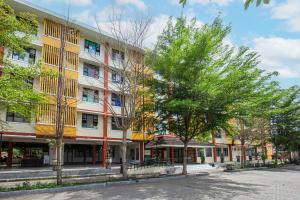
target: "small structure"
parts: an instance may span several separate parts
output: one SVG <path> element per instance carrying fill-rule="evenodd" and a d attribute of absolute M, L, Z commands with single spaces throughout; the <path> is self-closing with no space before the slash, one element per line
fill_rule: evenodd
<path fill-rule="evenodd" d="M 153 140 L 148 143 L 145 148 L 150 151 L 150 157 L 165 161 L 172 163 L 182 163 L 183 161 L 183 151 L 184 145 L 182 141 L 175 135 L 171 134 L 168 134 L 164 135 L 156 135 Z M 200 143 L 195 140 L 191 140 L 189 144 L 188 145 L 187 158 L 188 156 L 188 163 L 201 163 L 201 154 L 202 152 L 204 156 L 204 149 L 210 149 L 211 152 L 213 147 L 213 145 L 212 144 L 204 143 Z"/>

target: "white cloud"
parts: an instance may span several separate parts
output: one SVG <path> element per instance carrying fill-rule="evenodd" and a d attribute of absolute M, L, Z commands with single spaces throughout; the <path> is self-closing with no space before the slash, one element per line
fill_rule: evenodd
<path fill-rule="evenodd" d="M 270 37 L 268 38 L 260 37 L 254 39 L 254 50 L 258 52 L 261 56 L 261 63 L 263 68 L 268 71 L 278 71 L 281 77 L 288 78 L 300 78 L 300 39 L 288 39 L 277 37 Z"/>
<path fill-rule="evenodd" d="M 133 5 L 139 9 L 140 10 L 146 10 L 147 7 L 146 7 L 145 3 L 141 0 L 116 0 L 117 4 L 122 5 L 129 5 L 127 4 Z"/>
<path fill-rule="evenodd" d="M 276 4 L 272 7 L 272 18 L 277 19 L 284 20 L 286 23 L 288 27 L 288 31 L 300 32 L 300 1 L 298 0 L 286 0 L 284 3 Z"/>
<path fill-rule="evenodd" d="M 235 0 L 188 0 L 188 3 L 193 4 L 199 4 L 203 5 L 214 4 L 221 6 L 225 6 L 234 1 Z M 175 5 L 178 4 L 179 4 L 179 0 L 170 0 L 171 3 Z"/>
<path fill-rule="evenodd" d="M 43 2 L 52 3 L 62 3 L 70 5 L 83 6 L 91 5 L 92 4 L 92 0 L 42 0 Z"/>

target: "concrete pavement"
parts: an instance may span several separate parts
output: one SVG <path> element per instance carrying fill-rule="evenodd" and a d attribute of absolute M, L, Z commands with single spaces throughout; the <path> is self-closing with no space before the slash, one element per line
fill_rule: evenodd
<path fill-rule="evenodd" d="M 249 171 L 226 173 L 212 173 L 206 176 L 193 176 L 172 178 L 171 180 L 165 179 L 158 179 L 153 181 L 133 184 L 123 184 L 104 187 L 96 187 L 88 189 L 79 189 L 76 191 L 68 191 L 56 193 L 55 192 L 39 194 L 26 195 L 14 197 L 6 197 L 2 199 L 11 200 L 30 200 L 35 199 L 44 200 L 53 199 L 58 200 L 62 199 L 66 200 L 87 199 L 158 199 L 162 200 L 169 199 L 225 199 L 254 200 L 252 199 L 271 200 L 300 200 L 300 166 L 289 166 L 283 168 Z"/>

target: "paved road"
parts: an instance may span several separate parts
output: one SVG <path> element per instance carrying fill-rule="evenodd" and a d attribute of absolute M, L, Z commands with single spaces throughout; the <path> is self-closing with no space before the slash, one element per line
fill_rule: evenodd
<path fill-rule="evenodd" d="M 156 180 L 152 182 L 126 185 L 109 186 L 104 188 L 97 188 L 86 190 L 71 191 L 58 193 L 54 193 L 34 194 L 30 195 L 6 198 L 5 199 L 10 200 L 14 199 L 19 200 L 48 200 L 53 199 L 58 200 L 62 200 L 106 199 L 124 199 L 157 199 L 161 200 L 168 199 L 203 199 L 205 200 L 210 199 L 227 200 L 231 199 L 248 200 L 252 199 L 259 200 L 300 200 L 300 166 L 276 169 L 270 169 L 255 171 L 249 171 L 229 173 L 214 173 L 204 176 L 191 176 L 186 178 L 182 177 L 161 180 Z"/>

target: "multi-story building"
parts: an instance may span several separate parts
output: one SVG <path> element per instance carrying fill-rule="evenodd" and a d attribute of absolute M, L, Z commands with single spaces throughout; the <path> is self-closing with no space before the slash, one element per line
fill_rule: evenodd
<path fill-rule="evenodd" d="M 118 65 L 113 64 L 117 61 L 126 60 L 128 56 L 122 50 L 117 48 L 117 41 L 107 34 L 101 33 L 96 29 L 72 20 L 66 21 L 66 17 L 59 15 L 37 6 L 23 1 L 15 0 L 8 3 L 16 12 L 29 11 L 37 16 L 39 23 L 38 32 L 25 56 L 14 53 L 10 54 L 4 49 L 4 53 L 7 58 L 19 65 L 24 66 L 42 59 L 42 71 L 58 71 L 61 40 L 61 28 L 65 26 L 69 30 L 65 37 L 65 65 L 66 87 L 65 94 L 67 101 L 67 106 L 64 113 L 64 164 L 95 164 L 100 163 L 105 166 L 107 156 L 111 158 L 113 163 L 119 163 L 121 156 L 120 146 L 122 139 L 122 131 L 119 130 L 111 111 L 108 106 L 112 106 L 117 114 L 120 114 L 120 98 L 114 92 L 114 83 L 122 81 L 122 77 L 116 73 Z M 7 149 L 7 165 L 11 166 L 17 160 L 11 156 L 14 148 L 22 152 L 22 165 L 34 165 L 51 164 L 53 156 L 55 156 L 55 149 L 49 140 L 55 136 L 56 108 L 57 78 L 49 76 L 44 76 L 32 81 L 33 87 L 46 95 L 47 102 L 38 106 L 37 112 L 32 114 L 36 117 L 34 122 L 29 122 L 16 113 L 12 113 L 7 110 L 0 110 L 0 118 L 7 121 L 9 129 L 1 132 L 3 149 Z M 133 133 L 129 129 L 128 134 L 128 160 L 143 160 L 144 139 L 139 132 Z"/>

